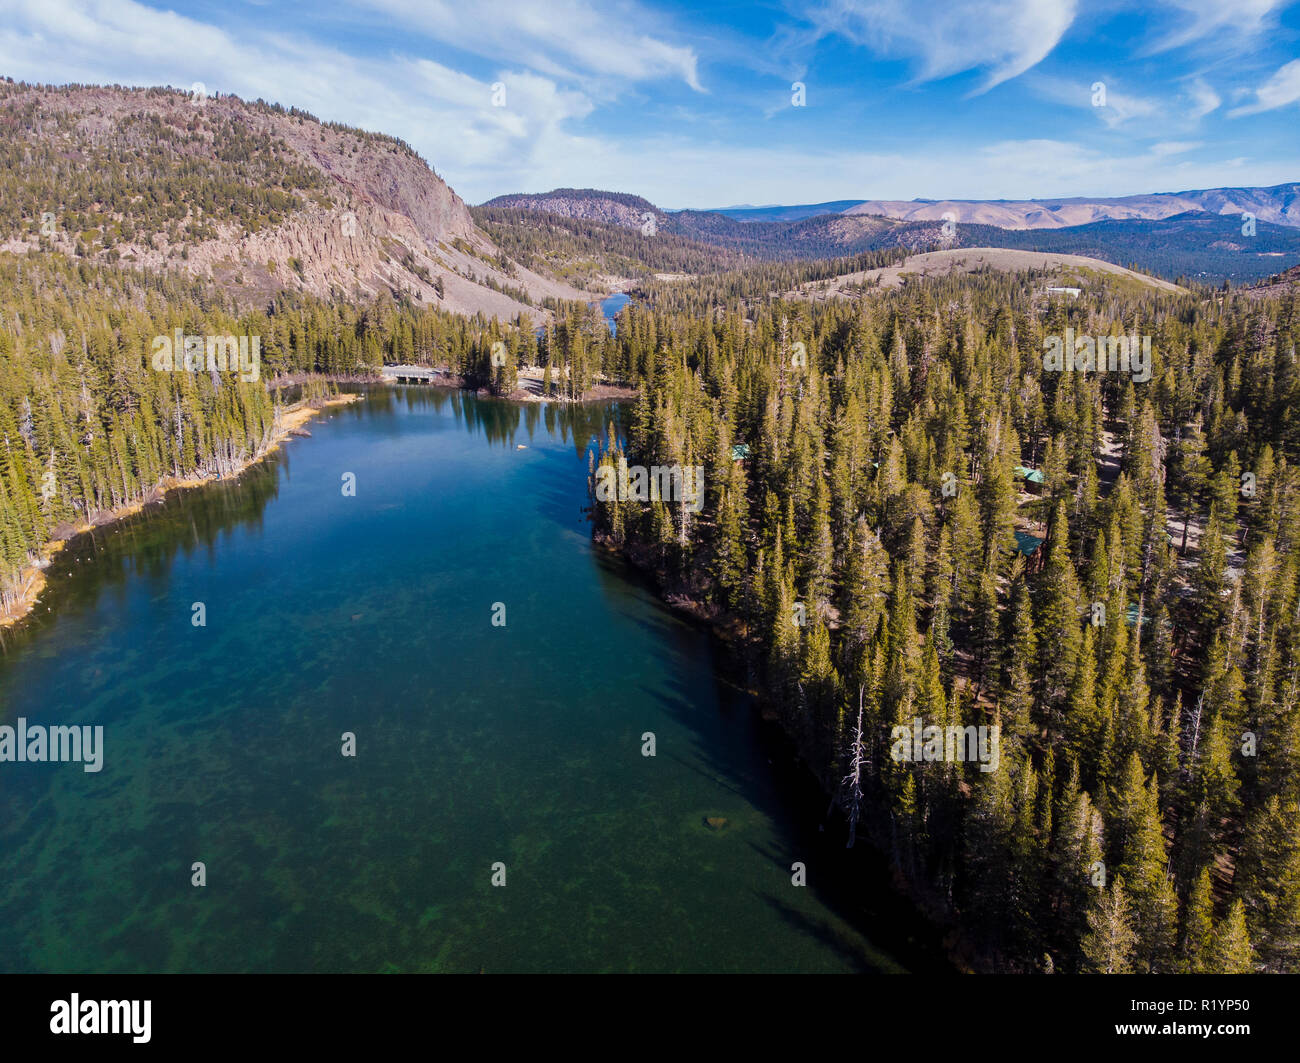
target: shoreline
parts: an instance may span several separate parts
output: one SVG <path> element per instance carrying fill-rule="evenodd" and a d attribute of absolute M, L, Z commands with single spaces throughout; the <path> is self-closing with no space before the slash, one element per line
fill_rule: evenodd
<path fill-rule="evenodd" d="M 140 501 L 97 512 L 94 519 L 84 521 L 63 538 L 48 541 L 40 547 L 38 559 L 24 566 L 19 575 L 20 594 L 14 601 L 0 608 L 0 631 L 15 626 L 30 616 L 46 586 L 45 571 L 72 537 L 109 525 L 140 512 L 148 505 L 161 500 L 170 491 L 196 488 L 218 481 L 216 474 L 181 478 L 169 476 L 162 479 Z M 315 400 L 305 400 L 281 409 L 280 421 L 274 432 L 263 447 L 222 479 L 239 476 L 248 468 L 276 452 L 287 438 L 318 414 L 331 407 L 346 405 L 363 399 L 361 394 L 348 392 Z"/>
<path fill-rule="evenodd" d="M 449 373 L 444 376 L 433 378 L 422 384 L 404 384 L 382 376 L 359 380 L 363 383 L 372 383 L 394 388 L 411 387 L 463 391 L 481 398 L 493 398 L 522 403 L 553 403 L 563 405 L 578 405 L 595 402 L 629 400 L 635 399 L 639 394 L 639 389 L 627 385 L 610 383 L 603 381 L 593 383 L 584 396 L 576 399 L 561 394 L 547 395 L 542 394 L 544 367 L 526 367 L 518 372 L 517 386 L 507 394 L 495 394 L 488 385 L 475 386 L 466 382 L 464 377 Z"/>
<path fill-rule="evenodd" d="M 571 398 L 559 395 L 548 396 L 541 393 L 542 371 L 521 371 L 519 375 L 519 385 L 507 395 L 493 396 L 490 389 L 478 389 L 477 395 L 486 390 L 488 397 L 496 397 L 522 403 L 552 403 L 574 405 L 597 402 L 627 400 L 635 399 L 639 393 L 638 389 L 623 385 L 601 382 L 593 384 L 582 398 Z"/>
<path fill-rule="evenodd" d="M 606 533 L 593 533 L 592 545 L 620 559 L 645 579 L 664 606 L 708 631 L 723 653 L 722 673 L 753 699 L 754 711 L 763 726 L 772 728 L 787 748 L 793 762 L 786 766 L 789 780 L 803 779 L 798 785 L 810 787 L 824 797 L 833 799 L 831 790 L 807 760 L 796 735 L 788 730 L 751 675 L 751 663 L 741 620 L 728 612 L 709 606 L 690 593 L 673 588 L 673 582 L 653 560 L 649 550 L 637 550 L 637 544 L 614 542 Z M 890 870 L 893 891 L 927 926 L 928 936 L 953 973 L 975 973 L 978 961 L 960 924 L 924 890 L 908 884 Z M 857 841 L 878 861 L 889 861 L 878 824 L 860 820 Z M 823 814 L 827 823 L 844 820 L 842 812 L 836 807 Z M 855 858 L 861 868 L 864 853 Z"/>

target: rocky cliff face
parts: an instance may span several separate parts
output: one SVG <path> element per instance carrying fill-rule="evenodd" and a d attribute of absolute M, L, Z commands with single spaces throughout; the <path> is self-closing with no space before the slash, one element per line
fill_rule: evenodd
<path fill-rule="evenodd" d="M 0 218 L 0 251 L 26 252 L 45 247 L 157 270 L 184 271 L 213 278 L 243 302 L 260 303 L 279 290 L 304 290 L 317 295 L 368 298 L 385 291 L 461 312 L 511 317 L 524 312 L 539 320 L 547 315 L 535 305 L 545 297 L 590 298 L 574 288 L 511 263 L 475 224 L 464 202 L 411 148 L 393 138 L 320 122 L 310 115 L 226 96 L 209 98 L 174 91 L 89 87 L 47 88 L 0 84 L 0 140 L 13 172 L 5 178 L 23 210 Z"/>

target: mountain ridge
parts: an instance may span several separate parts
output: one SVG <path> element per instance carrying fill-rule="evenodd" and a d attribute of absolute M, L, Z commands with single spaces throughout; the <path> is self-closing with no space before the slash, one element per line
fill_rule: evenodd
<path fill-rule="evenodd" d="M 87 86 L 34 86 L 6 80 L 0 84 L 0 157 L 5 161 L 0 212 L 0 252 L 29 253 L 45 247 L 75 256 L 158 271 L 180 271 L 211 278 L 249 306 L 287 290 L 368 300 L 383 292 L 464 313 L 483 312 L 506 319 L 524 312 L 547 317 L 537 304 L 547 298 L 581 298 L 583 293 L 511 263 L 476 224 L 466 204 L 416 152 L 397 138 L 321 121 L 306 112 L 231 96 L 198 97 L 172 89 Z"/>
<path fill-rule="evenodd" d="M 1274 223 L 1257 214 L 1249 236 L 1241 219 L 1227 211 L 1207 211 L 1197 206 L 1156 217 L 1106 217 L 1068 226 L 1012 227 L 956 219 L 940 208 L 951 201 L 924 203 L 926 217 L 892 218 L 853 207 L 843 212 L 802 216 L 799 208 L 783 208 L 791 217 L 752 220 L 756 212 L 746 212 L 744 221 L 722 211 L 665 211 L 640 196 L 592 189 L 569 189 L 497 197 L 475 210 L 540 212 L 635 229 L 646 235 L 667 233 L 763 260 L 837 257 L 896 247 L 916 252 L 949 247 L 1003 247 L 1007 249 L 1083 255 L 1126 267 L 1135 266 L 1171 281 L 1184 277 L 1210 282 L 1255 282 L 1300 260 L 1300 226 Z M 1258 206 L 1274 191 L 1300 187 L 1287 185 L 1253 191 L 1254 199 L 1232 199 Z M 1207 190 L 1201 198 L 1210 205 L 1228 202 L 1227 190 Z M 1161 212 L 1184 203 L 1168 196 L 1161 203 Z"/>
<path fill-rule="evenodd" d="M 944 220 L 944 213 L 952 213 L 959 223 L 994 224 L 1006 229 L 1060 228 L 1101 220 L 1132 219 L 1158 220 L 1194 209 L 1219 214 L 1250 212 L 1260 221 L 1300 228 L 1300 182 L 1286 182 L 1271 186 L 1238 186 L 1105 197 L 1086 196 L 979 199 L 916 197 L 910 200 L 846 199 L 809 204 L 719 208 L 715 211 L 742 221 L 792 220 L 824 213 L 867 214 L 903 220 Z"/>
<path fill-rule="evenodd" d="M 847 209 L 845 213 L 878 215 L 903 220 L 941 220 L 950 213 L 958 223 L 990 224 L 1009 229 L 1063 228 L 1105 220 L 1159 220 L 1193 210 L 1216 214 L 1253 214 L 1257 221 L 1300 228 L 1300 183 L 1292 182 L 1273 186 L 1220 188 L 1116 197 L 1046 197 L 1016 200 L 865 200 Z"/>

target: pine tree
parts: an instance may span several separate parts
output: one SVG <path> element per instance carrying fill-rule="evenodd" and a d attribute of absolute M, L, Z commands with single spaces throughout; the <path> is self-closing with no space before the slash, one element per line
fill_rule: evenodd
<path fill-rule="evenodd" d="M 1039 641 L 1039 673 L 1042 677 L 1042 698 L 1049 711 L 1060 704 L 1065 697 L 1076 668 L 1081 637 L 1079 618 L 1079 583 L 1070 559 L 1069 532 L 1065 503 L 1057 504 L 1045 548 L 1048 552 L 1039 597 L 1041 604 L 1034 622 Z"/>
<path fill-rule="evenodd" d="M 1211 951 L 1213 940 L 1213 904 L 1210 868 L 1207 864 L 1201 868 L 1190 891 L 1186 906 L 1180 950 L 1180 968 L 1183 973 L 1199 974 L 1209 970 L 1213 962 Z"/>
<path fill-rule="evenodd" d="M 1122 879 L 1117 877 L 1108 890 L 1101 891 L 1097 902 L 1087 914 L 1088 932 L 1082 940 L 1081 948 L 1085 969 L 1094 973 L 1109 974 L 1124 974 L 1132 972 L 1132 958 L 1138 943 L 1137 934 L 1133 928 L 1133 917 L 1123 887 Z"/>
<path fill-rule="evenodd" d="M 1210 971 L 1223 974 L 1242 974 L 1251 973 L 1255 970 L 1254 953 L 1247 929 L 1244 903 L 1239 899 L 1233 902 L 1224 918 L 1216 926 L 1210 959 Z"/>

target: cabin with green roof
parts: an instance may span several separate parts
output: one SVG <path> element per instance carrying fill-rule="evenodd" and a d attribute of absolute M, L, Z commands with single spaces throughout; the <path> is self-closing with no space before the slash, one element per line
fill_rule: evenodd
<path fill-rule="evenodd" d="M 1016 552 L 1028 558 L 1033 556 L 1046 539 L 1021 530 L 1016 530 L 1015 534 L 1016 544 Z"/>
<path fill-rule="evenodd" d="M 1045 480 L 1043 473 L 1039 470 L 1024 466 L 1016 466 L 1013 471 L 1017 479 L 1023 481 L 1024 488 L 1028 493 L 1037 495 L 1041 493 Z"/>
<path fill-rule="evenodd" d="M 1015 546 L 1012 552 L 1024 558 L 1026 562 L 1026 571 L 1031 572 L 1036 571 L 1041 567 L 1046 551 L 1039 549 L 1046 539 L 1023 530 L 1016 530 L 1014 534 L 1015 540 Z"/>

